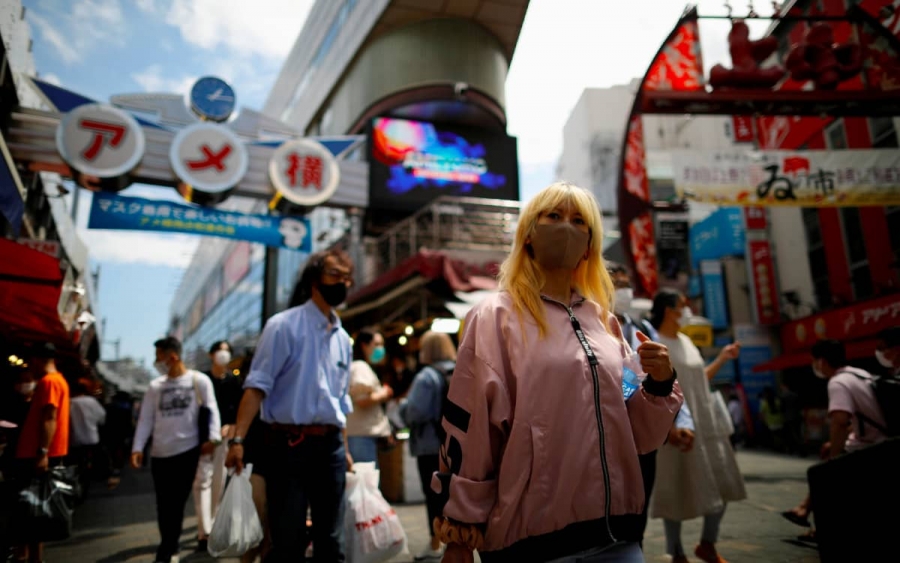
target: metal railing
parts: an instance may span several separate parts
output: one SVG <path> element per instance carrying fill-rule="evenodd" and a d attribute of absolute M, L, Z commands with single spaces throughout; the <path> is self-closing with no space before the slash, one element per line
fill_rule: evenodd
<path fill-rule="evenodd" d="M 365 262 L 362 273 L 361 286 L 365 286 L 418 253 L 420 249 L 440 250 L 507 251 L 513 241 L 521 203 L 514 201 L 445 196 L 438 199 L 392 227 L 376 239 L 365 242 Z"/>

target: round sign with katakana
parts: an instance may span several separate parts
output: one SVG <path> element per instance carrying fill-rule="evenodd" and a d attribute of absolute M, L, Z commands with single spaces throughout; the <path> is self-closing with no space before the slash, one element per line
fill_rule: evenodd
<path fill-rule="evenodd" d="M 57 148 L 64 161 L 73 169 L 79 173 L 103 179 L 116 178 L 128 174 L 139 164 L 143 156 L 145 145 L 143 130 L 134 118 L 123 110 L 104 104 L 87 104 L 78 107 L 67 113 L 59 123 L 56 133 Z"/>
<path fill-rule="evenodd" d="M 285 199 L 294 204 L 302 206 L 314 206 L 324 203 L 334 194 L 338 187 L 340 176 L 339 166 L 331 152 L 320 143 L 307 139 L 299 139 L 284 143 L 275 152 L 269 162 L 269 176 L 273 186 Z"/>
<path fill-rule="evenodd" d="M 173 169 L 182 182 L 195 190 L 213 195 L 220 195 L 236 186 L 244 177 L 248 169 L 249 157 L 244 143 L 235 133 L 225 126 L 212 123 L 196 123 L 183 129 L 174 137 L 170 150 L 170 160 Z"/>

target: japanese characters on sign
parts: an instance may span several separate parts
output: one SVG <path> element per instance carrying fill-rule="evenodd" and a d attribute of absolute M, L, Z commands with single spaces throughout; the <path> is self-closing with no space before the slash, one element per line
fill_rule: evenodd
<path fill-rule="evenodd" d="M 24 245 L 55 258 L 60 258 L 60 244 L 58 241 L 50 240 L 42 240 L 26 238 L 19 238 L 17 242 L 20 244 Z"/>
<path fill-rule="evenodd" d="M 125 197 L 103 193 L 96 193 L 93 198 L 88 226 L 95 229 L 142 230 L 174 232 L 223 237 L 260 243 L 274 247 L 281 247 L 308 252 L 312 250 L 311 230 L 308 217 L 282 217 L 266 215 L 251 215 L 148 199 Z"/>
<path fill-rule="evenodd" d="M 868 149 L 864 150 L 815 151 L 714 152 L 680 151 L 673 152 L 673 168 L 676 190 L 682 196 L 690 200 L 725 205 L 768 206 L 861 206 L 900 205 L 900 153 L 894 149 Z"/>
<path fill-rule="evenodd" d="M 208 195 L 223 196 L 238 184 L 247 172 L 249 161 L 248 152 L 243 142 L 236 134 L 226 127 L 212 123 L 197 123 L 181 130 L 175 137 L 170 148 L 171 165 L 178 176 L 194 190 L 198 190 Z"/>
<path fill-rule="evenodd" d="M 750 272 L 753 289 L 754 301 L 758 323 L 763 325 L 779 323 L 780 319 L 780 308 L 779 295 L 775 277 L 776 273 L 770 244 L 768 240 L 754 240 L 748 242 L 748 252 Z"/>
<path fill-rule="evenodd" d="M 896 294 L 793 321 L 783 326 L 781 330 L 781 341 L 785 352 L 808 349 L 819 339 L 849 340 L 875 336 L 880 330 L 900 325 L 900 295 Z"/>
<path fill-rule="evenodd" d="M 103 104 L 86 104 L 68 112 L 61 121 L 56 132 L 57 149 L 65 162 L 80 173 L 104 179 L 116 178 L 126 175 L 136 167 L 144 156 L 145 140 L 142 128 L 131 115 L 117 108 Z"/>
<path fill-rule="evenodd" d="M 732 134 L 734 142 L 739 143 L 752 143 L 754 139 L 753 120 L 752 116 L 740 115 L 732 116 Z"/>
<path fill-rule="evenodd" d="M 277 149 L 269 163 L 269 174 L 273 187 L 288 201 L 297 205 L 308 206 L 318 205 L 328 200 L 337 189 L 339 181 L 339 169 L 336 161 L 330 151 L 317 142 L 305 139 L 286 142 Z"/>

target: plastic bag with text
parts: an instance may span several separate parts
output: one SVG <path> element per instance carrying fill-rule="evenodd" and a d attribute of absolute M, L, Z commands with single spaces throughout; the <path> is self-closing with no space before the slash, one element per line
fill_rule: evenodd
<path fill-rule="evenodd" d="M 398 555 L 407 553 L 407 539 L 398 515 L 382 495 L 378 487 L 380 474 L 375 468 L 374 463 L 356 463 L 353 468 L 355 472 L 347 474 L 347 485 L 345 497 L 345 529 L 348 563 L 383 563 Z"/>
<path fill-rule="evenodd" d="M 250 479 L 253 464 L 248 464 L 241 473 L 232 475 L 228 484 L 217 512 L 207 546 L 208 552 L 215 557 L 238 557 L 259 544 L 263 538 L 263 529 L 253 500 Z"/>

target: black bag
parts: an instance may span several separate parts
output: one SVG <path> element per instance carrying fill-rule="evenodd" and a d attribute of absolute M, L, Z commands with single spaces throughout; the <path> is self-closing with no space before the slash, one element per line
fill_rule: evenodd
<path fill-rule="evenodd" d="M 812 466 L 807 472 L 820 559 L 822 563 L 843 563 L 861 561 L 885 561 L 886 554 L 896 552 L 896 533 L 900 526 L 900 514 L 894 509 L 900 497 L 900 480 L 896 479 L 897 461 L 900 457 L 900 439 L 893 438 Z"/>
<path fill-rule="evenodd" d="M 436 364 L 428 366 L 433 369 L 440 375 L 442 380 L 441 397 L 441 413 L 437 421 L 434 421 L 434 426 L 440 441 L 443 445 L 446 439 L 446 433 L 443 428 L 442 422 L 444 416 L 447 411 L 448 395 L 450 382 L 456 365 L 450 366 L 448 362 L 443 365 L 450 367 L 446 369 Z"/>
<path fill-rule="evenodd" d="M 861 433 L 865 424 L 871 425 L 888 437 L 900 437 L 900 379 L 874 376 L 866 377 L 855 371 L 846 370 L 846 373 L 851 373 L 860 379 L 868 383 L 873 390 L 886 424 L 882 425 L 873 421 L 859 412 L 855 413 L 859 421 Z"/>
<path fill-rule="evenodd" d="M 200 393 L 196 375 L 193 376 L 193 384 L 198 407 L 198 427 L 199 443 L 201 447 L 210 440 L 210 436 L 209 429 L 212 413 L 210 408 L 204 404 Z"/>
<path fill-rule="evenodd" d="M 46 473 L 34 477 L 28 487 L 20 491 L 17 501 L 15 524 L 16 530 L 16 540 L 25 543 L 34 543 L 65 540 L 69 538 L 71 534 L 73 508 L 76 498 L 76 488 L 69 469 L 64 467 L 53 467 Z"/>

